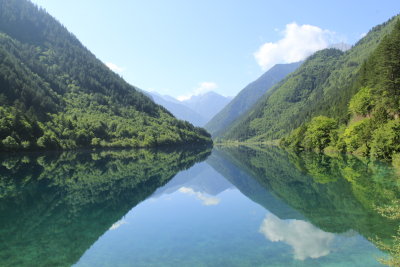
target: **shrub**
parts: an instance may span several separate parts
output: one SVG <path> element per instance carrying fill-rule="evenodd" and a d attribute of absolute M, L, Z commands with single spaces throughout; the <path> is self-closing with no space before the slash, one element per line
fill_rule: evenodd
<path fill-rule="evenodd" d="M 19 147 L 19 145 L 17 141 L 11 136 L 7 136 L 6 138 L 2 140 L 2 142 L 3 146 L 7 149 L 15 149 Z"/>
<path fill-rule="evenodd" d="M 374 102 L 372 98 L 371 89 L 368 87 L 362 87 L 357 94 L 354 95 L 351 100 L 349 104 L 349 109 L 352 113 L 365 116 L 371 112 L 374 106 Z"/>
<path fill-rule="evenodd" d="M 373 135 L 371 147 L 371 155 L 375 158 L 390 159 L 393 153 L 400 151 L 400 120 L 392 120 L 376 130 Z"/>
<path fill-rule="evenodd" d="M 345 142 L 347 151 L 354 152 L 362 146 L 365 145 L 362 154 L 367 155 L 369 152 L 371 136 L 372 128 L 371 121 L 369 118 L 365 118 L 365 119 L 355 122 L 349 125 L 345 130 L 343 134 L 343 141 Z"/>
<path fill-rule="evenodd" d="M 330 144 L 332 131 L 337 128 L 337 123 L 334 119 L 323 116 L 319 116 L 312 119 L 308 125 L 307 130 L 304 137 L 304 147 L 309 150 L 316 149 L 321 151 Z"/>

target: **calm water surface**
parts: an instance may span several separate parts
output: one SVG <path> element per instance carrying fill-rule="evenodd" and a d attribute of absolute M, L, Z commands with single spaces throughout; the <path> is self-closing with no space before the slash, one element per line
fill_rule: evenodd
<path fill-rule="evenodd" d="M 377 210 L 400 197 L 396 171 L 384 164 L 365 162 L 352 157 L 332 157 L 313 154 L 294 155 L 276 148 L 239 148 L 172 150 L 109 151 L 53 154 L 5 155 L 0 159 L 0 266 L 381 266 L 377 259 L 387 255 L 376 247 L 378 238 L 385 244 L 392 244 L 399 222 L 382 216 Z"/>

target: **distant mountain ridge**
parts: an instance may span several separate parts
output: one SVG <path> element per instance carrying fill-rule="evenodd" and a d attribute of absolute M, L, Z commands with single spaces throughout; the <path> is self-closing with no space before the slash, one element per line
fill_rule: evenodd
<path fill-rule="evenodd" d="M 284 64 L 278 64 L 273 67 L 262 75 L 256 80 L 248 85 L 243 89 L 239 93 L 236 97 L 210 120 L 204 127 L 211 133 L 213 137 L 218 137 L 224 130 L 226 128 L 233 123 L 242 115 L 246 113 L 269 89 L 279 82 L 289 74 L 296 70 L 301 65 L 301 61 L 296 63 Z"/>
<path fill-rule="evenodd" d="M 161 105 L 170 111 L 176 118 L 187 121 L 191 123 L 196 126 L 201 127 L 203 126 L 233 98 L 231 97 L 226 97 L 214 92 L 208 92 L 204 94 L 192 96 L 192 97 L 186 100 L 180 101 L 171 96 L 165 95 L 161 95 L 155 92 L 144 92 L 149 96 L 158 104 Z"/>
<path fill-rule="evenodd" d="M 187 121 L 191 123 L 195 126 L 201 126 L 205 125 L 206 121 L 204 117 L 203 117 L 195 111 L 185 105 L 178 100 L 170 96 L 166 95 L 161 95 L 155 92 L 146 93 L 154 100 L 152 101 L 164 107 L 173 114 L 176 118 Z"/>
<path fill-rule="evenodd" d="M 204 94 L 192 96 L 190 99 L 182 101 L 184 105 L 190 108 L 203 116 L 207 122 L 225 106 L 231 101 L 232 97 L 226 97 L 212 91 L 211 91 Z"/>

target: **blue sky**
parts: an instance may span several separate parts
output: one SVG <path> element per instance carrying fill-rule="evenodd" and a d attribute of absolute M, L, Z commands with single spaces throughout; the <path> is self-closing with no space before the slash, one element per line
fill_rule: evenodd
<path fill-rule="evenodd" d="M 234 96 L 245 86 L 257 78 L 273 64 L 292 62 L 328 45 L 337 42 L 346 42 L 353 45 L 365 33 L 374 26 L 387 20 L 400 12 L 400 0 L 362 1 L 303 1 L 279 0 L 275 1 L 261 0 L 242 1 L 236 0 L 148 0 L 144 1 L 128 0 L 107 1 L 103 0 L 72 0 L 64 1 L 42 0 L 32 0 L 44 8 L 77 36 L 79 40 L 101 60 L 106 63 L 130 83 L 142 89 L 183 98 L 209 90 L 213 90 L 223 95 Z"/>

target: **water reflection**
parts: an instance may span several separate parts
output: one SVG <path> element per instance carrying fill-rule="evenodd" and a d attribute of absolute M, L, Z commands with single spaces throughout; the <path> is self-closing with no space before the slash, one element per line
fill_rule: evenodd
<path fill-rule="evenodd" d="M 190 195 L 194 195 L 197 199 L 201 200 L 203 205 L 208 206 L 218 205 L 220 201 L 220 199 L 216 197 L 209 196 L 205 193 L 201 192 L 197 192 L 193 189 L 189 187 L 180 187 L 178 191 L 182 193 Z"/>
<path fill-rule="evenodd" d="M 294 251 L 294 258 L 298 260 L 304 260 L 307 258 L 311 258 L 316 259 L 329 254 L 331 250 L 330 246 L 334 238 L 334 234 L 325 232 L 317 228 L 308 222 L 300 220 L 282 220 L 272 214 L 268 214 L 260 226 L 260 232 L 269 240 L 273 242 L 282 242 L 286 243 L 292 247 Z"/>
<path fill-rule="evenodd" d="M 400 198 L 399 172 L 388 164 L 381 162 L 371 162 L 348 155 L 327 155 L 311 153 L 293 154 L 275 147 L 258 148 L 240 147 L 225 147 L 218 150 L 219 157 L 227 159 L 243 172 L 254 178 L 259 184 L 277 198 L 301 214 L 303 218 L 325 232 L 332 233 L 346 233 L 355 231 L 387 251 L 391 251 L 396 241 L 400 239 L 396 234 L 400 224 L 397 216 L 387 216 L 385 212 L 392 214 Z M 266 202 L 257 201 L 271 211 Z M 272 212 L 281 219 L 284 218 L 276 211 Z M 288 215 L 293 219 L 298 217 Z M 394 257 L 400 257 L 397 253 Z M 251 191 L 246 192 L 251 195 Z"/>
<path fill-rule="evenodd" d="M 380 266 L 375 257 L 383 254 L 374 246 L 376 237 L 390 247 L 400 222 L 381 215 L 379 211 L 400 198 L 400 190 L 394 170 L 384 164 L 365 162 L 357 158 L 307 154 L 297 155 L 275 148 L 222 147 L 211 151 L 206 149 L 163 151 L 111 151 L 53 154 L 33 154 L 21 156 L 3 156 L 0 160 L 0 256 L 0 266 L 60 266 L 131 266 L 177 266 L 354 266 Z"/>
<path fill-rule="evenodd" d="M 173 193 L 182 188 L 190 188 L 195 192 L 200 193 L 203 195 L 215 196 L 224 191 L 230 188 L 234 188 L 231 183 L 226 180 L 223 175 L 221 175 L 214 170 L 210 165 L 205 162 L 202 162 L 197 164 L 188 170 L 180 171 L 170 182 L 156 190 L 156 192 L 151 196 L 155 198 L 165 194 L 169 194 Z M 188 191 L 185 189 L 183 189 L 183 191 Z"/>
<path fill-rule="evenodd" d="M 83 152 L 77 153 L 70 152 L 59 154 L 52 153 L 3 156 L 0 160 L 0 245 L 0 266 L 70 266 L 78 260 L 87 249 L 108 229 L 116 229 L 125 223 L 121 218 L 133 207 L 153 193 L 157 188 L 163 185 L 181 170 L 191 167 L 195 162 L 203 160 L 209 155 L 210 150 L 204 149 L 167 151 L 159 150 Z"/>

